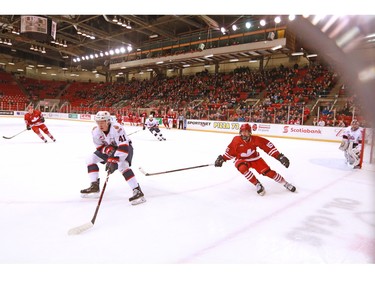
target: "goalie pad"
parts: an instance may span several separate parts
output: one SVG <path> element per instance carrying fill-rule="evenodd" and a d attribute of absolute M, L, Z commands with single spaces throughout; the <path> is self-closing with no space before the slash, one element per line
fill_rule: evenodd
<path fill-rule="evenodd" d="M 359 165 L 360 161 L 360 146 L 353 148 L 353 142 L 350 142 L 348 147 L 346 151 L 345 152 L 345 156 L 349 165 L 354 167 L 355 166 Z"/>
<path fill-rule="evenodd" d="M 349 141 L 347 140 L 342 140 L 342 141 L 339 147 L 340 150 L 345 151 L 348 149 L 349 145 Z"/>

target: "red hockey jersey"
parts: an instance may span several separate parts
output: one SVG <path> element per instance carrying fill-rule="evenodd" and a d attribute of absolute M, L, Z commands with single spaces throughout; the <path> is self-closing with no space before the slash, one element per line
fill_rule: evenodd
<path fill-rule="evenodd" d="M 24 117 L 25 122 L 27 126 L 33 126 L 42 124 L 41 120 L 42 116 L 42 115 L 41 111 L 34 109 L 32 114 L 28 113 L 25 114 Z"/>
<path fill-rule="evenodd" d="M 235 136 L 232 141 L 228 146 L 223 156 L 224 159 L 227 160 L 233 159 L 237 160 L 239 159 L 247 161 L 253 161 L 257 160 L 261 158 L 257 149 L 258 147 L 263 150 L 269 155 L 276 158 L 280 153 L 271 142 L 264 138 L 259 136 L 252 135 L 248 142 L 244 141 L 240 136 Z"/>

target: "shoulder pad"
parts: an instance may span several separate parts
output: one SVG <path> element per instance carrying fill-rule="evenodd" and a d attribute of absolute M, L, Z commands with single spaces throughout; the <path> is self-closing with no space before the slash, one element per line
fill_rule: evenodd
<path fill-rule="evenodd" d="M 113 126 L 117 131 L 120 127 L 116 125 Z"/>

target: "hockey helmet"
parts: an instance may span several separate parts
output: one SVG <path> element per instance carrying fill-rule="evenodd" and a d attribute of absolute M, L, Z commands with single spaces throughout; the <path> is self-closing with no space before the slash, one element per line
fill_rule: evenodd
<path fill-rule="evenodd" d="M 105 121 L 110 122 L 111 118 L 110 113 L 107 111 L 101 111 L 97 112 L 97 113 L 94 118 L 95 121 Z"/>
<path fill-rule="evenodd" d="M 240 126 L 240 132 L 239 132 L 241 137 L 244 141 L 248 141 L 250 138 L 252 132 L 250 124 L 246 123 Z M 242 132 L 244 131 L 248 131 L 250 133 L 245 135 Z"/>
<path fill-rule="evenodd" d="M 252 132 L 250 124 L 246 123 L 244 125 L 243 123 L 240 127 L 240 133 L 243 131 L 247 130 L 248 131 L 251 133 Z"/>
<path fill-rule="evenodd" d="M 149 119 L 153 119 L 153 115 L 149 115 Z"/>

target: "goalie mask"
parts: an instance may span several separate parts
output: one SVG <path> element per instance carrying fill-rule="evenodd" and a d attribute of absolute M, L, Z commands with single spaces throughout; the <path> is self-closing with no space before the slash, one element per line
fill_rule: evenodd
<path fill-rule="evenodd" d="M 355 118 L 351 123 L 351 130 L 354 131 L 358 130 L 360 125 L 358 121 L 359 120 L 355 120 Z"/>
<path fill-rule="evenodd" d="M 249 141 L 250 138 L 252 133 L 251 127 L 247 122 L 246 124 L 242 124 L 240 128 L 240 133 L 239 131 L 241 138 L 245 141 Z"/>

